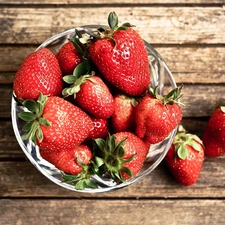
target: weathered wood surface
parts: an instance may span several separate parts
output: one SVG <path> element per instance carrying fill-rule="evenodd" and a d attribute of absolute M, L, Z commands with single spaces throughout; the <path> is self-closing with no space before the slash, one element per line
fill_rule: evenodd
<path fill-rule="evenodd" d="M 224 24 L 225 18 L 224 9 L 222 6 L 214 7 L 149 7 L 137 7 L 126 6 L 116 9 L 121 22 L 129 22 L 137 26 L 137 31 L 141 33 L 142 37 L 147 41 L 151 43 L 170 44 L 194 44 L 224 44 L 224 38 L 225 28 Z M 81 7 L 79 6 L 74 8 L 62 7 L 54 8 L 48 7 L 44 8 L 38 6 L 34 8 L 22 8 L 20 7 L 0 8 L 0 33 L 0 42 L 4 44 L 10 43 L 19 44 L 38 44 L 55 34 L 74 27 L 93 24 L 107 24 L 107 16 L 110 11 L 114 11 L 115 7 Z"/>
<path fill-rule="evenodd" d="M 134 225 L 138 224 L 143 225 L 167 224 L 174 225 L 178 224 L 187 225 L 187 224 L 198 225 L 212 224 L 221 225 L 225 223 L 224 211 L 225 209 L 225 200 L 159 200 L 131 200 L 129 205 L 126 200 L 84 200 L 73 200 L 69 199 L 64 201 L 58 200 L 40 200 L 38 201 L 34 199 L 28 200 L 23 200 L 23 206 L 20 199 L 13 200 L 3 199 L 1 200 L 0 210 L 1 222 L 6 225 L 17 224 L 28 224 L 37 225 L 41 224 L 58 225 L 65 224 L 63 225 L 77 224 L 78 220 L 80 225 L 92 224 L 95 225 L 125 225 L 129 224 Z M 37 218 L 36 215 L 42 215 Z"/>
<path fill-rule="evenodd" d="M 1 176 L 0 189 L 0 196 L 5 197 L 18 197 L 31 198 L 44 197 L 59 198 L 63 197 L 78 198 L 129 198 L 186 198 L 224 198 L 225 194 L 224 184 L 225 186 L 225 171 L 224 169 L 225 157 L 215 158 L 206 158 L 204 162 L 203 167 L 198 182 L 190 187 L 182 187 L 174 181 L 166 166 L 163 161 L 155 170 L 142 180 L 123 189 L 108 193 L 100 194 L 88 194 L 75 192 L 66 190 L 63 188 L 58 186 L 50 181 L 35 168 L 30 162 L 26 161 L 8 162 L 9 161 L 0 162 L 0 172 Z"/>
<path fill-rule="evenodd" d="M 155 49 L 160 53 L 166 62 L 174 76 L 177 83 L 189 83 L 218 84 L 225 83 L 225 46 L 168 46 L 164 47 L 160 45 L 154 45 Z M 5 45 L 0 47 L 0 71 L 2 71 L 0 74 L 0 84 L 12 84 L 15 72 L 18 68 L 26 56 L 35 50 L 38 46 L 23 46 Z"/>
<path fill-rule="evenodd" d="M 33 5 L 31 4 L 48 5 L 54 4 L 61 5 L 69 5 L 73 4 L 78 5 L 84 4 L 99 5 L 105 4 L 106 5 L 112 5 L 117 4 L 115 5 L 130 4 L 138 4 L 136 5 L 147 4 L 149 5 L 154 4 L 201 4 L 202 6 L 207 5 L 212 5 L 217 4 L 221 5 L 225 3 L 225 1 L 223 0 L 206 0 L 208 1 L 202 0 L 150 0 L 152 1 L 146 0 L 110 0 L 112 1 L 104 0 L 100 0 L 102 1 L 96 0 L 81 0 L 83 1 L 77 0 L 22 0 L 24 1 L 18 0 L 1 0 L 0 4 L 6 4 L 10 5 L 10 4 L 14 5 L 17 4 L 21 5 L 26 4 Z"/>
<path fill-rule="evenodd" d="M 206 158 L 198 182 L 190 187 L 183 187 L 175 182 L 163 162 L 150 174 L 145 178 L 134 184 L 118 191 L 102 194 L 87 194 L 70 191 L 57 186 L 41 174 L 26 158 L 15 138 L 12 127 L 10 111 L 13 78 L 16 71 L 23 60 L 28 54 L 35 50 L 38 45 L 51 36 L 70 28 L 88 24 L 107 24 L 107 16 L 110 11 L 116 11 L 119 16 L 121 22 L 129 21 L 137 26 L 136 28 L 145 40 L 152 44 L 163 57 L 173 74 L 178 85 L 184 84 L 182 101 L 187 105 L 183 109 L 184 116 L 182 123 L 188 131 L 201 136 L 210 115 L 215 107 L 225 102 L 225 37 L 225 12 L 225 0 L 125 0 L 119 1 L 91 0 L 0 0 L 0 140 L 0 223 L 8 225 L 21 224 L 82 224 L 119 224 L 117 225 L 135 224 L 204 225 L 216 225 L 225 224 L 224 210 L 225 206 L 225 172 L 224 167 L 225 157 L 213 158 Z"/>

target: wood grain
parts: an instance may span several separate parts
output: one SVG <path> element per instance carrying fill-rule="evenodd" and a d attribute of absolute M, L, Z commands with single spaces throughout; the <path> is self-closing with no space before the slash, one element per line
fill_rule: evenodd
<path fill-rule="evenodd" d="M 141 7 L 124 6 L 117 9 L 117 13 L 122 23 L 128 21 L 132 24 L 136 25 L 137 30 L 145 40 L 151 43 L 176 44 L 198 43 L 199 44 L 224 44 L 224 39 L 225 25 L 224 27 L 225 17 L 224 10 L 221 6 L 215 7 L 149 7 L 145 6 Z M 11 7 L 0 9 L 0 22 L 2 25 L 0 28 L 0 43 L 5 44 L 9 43 L 24 44 L 38 44 L 55 34 L 74 27 L 91 24 L 107 24 L 107 19 L 108 13 L 116 9 L 109 6 L 97 7 L 80 7 L 70 8 L 70 10 L 66 7 L 53 8 L 49 7 L 43 8 L 38 6 L 34 8 L 15 8 Z"/>
<path fill-rule="evenodd" d="M 130 200 L 128 205 L 126 200 L 97 200 L 93 201 L 84 199 L 78 200 L 40 200 L 16 200 L 4 199 L 1 200 L 0 211 L 1 220 L 5 225 L 12 224 L 30 224 L 34 225 L 39 224 L 59 225 L 76 224 L 78 220 L 80 225 L 88 224 L 105 225 L 105 224 L 112 225 L 125 225 L 129 224 L 132 225 L 171 224 L 180 224 L 185 225 L 189 224 L 196 225 L 214 224 L 221 225 L 225 223 L 225 219 L 223 215 L 225 208 L 225 200 L 160 200 Z M 37 218 L 37 215 L 42 215 Z"/>
<path fill-rule="evenodd" d="M 225 83 L 225 52 L 225 47 L 217 46 L 194 46 L 190 47 L 180 46 L 172 46 L 164 47 L 156 44 L 155 48 L 161 55 L 164 59 L 172 72 L 177 83 L 189 83 L 193 84 L 197 83 L 206 84 L 221 84 Z M 15 73 L 26 56 L 35 50 L 37 46 L 32 46 L 0 46 L 0 62 L 1 60 L 0 69 L 0 84 L 9 84 L 13 82 L 14 75 Z"/>
<path fill-rule="evenodd" d="M 225 157 L 220 157 L 216 158 L 206 158 L 203 164 L 200 176 L 197 183 L 188 187 L 182 187 L 173 179 L 166 166 L 163 162 L 151 173 L 141 180 L 136 183 L 117 191 L 100 194 L 96 194 L 80 193 L 62 188 L 58 186 L 49 180 L 36 169 L 29 161 L 9 162 L 0 162 L 0 172 L 1 176 L 0 189 L 0 197 L 11 197 L 9 196 L 32 198 L 41 197 L 62 198 L 60 197 L 77 198 L 83 198 L 81 197 L 90 198 L 143 198 L 223 198 L 225 195 L 224 183 L 225 185 L 225 171 L 224 169 Z"/>
<path fill-rule="evenodd" d="M 0 4 L 14 5 L 15 4 L 31 4 L 48 5 L 52 4 L 63 5 L 71 5 L 73 4 L 78 5 L 82 4 L 84 5 L 86 4 L 99 5 L 103 4 L 108 5 L 118 5 L 120 6 L 124 4 L 133 4 L 137 5 L 142 4 L 149 4 L 147 5 L 156 4 L 196 4 L 207 5 L 212 4 L 210 5 L 217 4 L 221 4 L 225 2 L 222 0 L 210 0 L 206 1 L 202 0 L 150 0 L 152 1 L 146 0 L 113 0 L 109 1 L 105 0 L 98 1 L 100 0 L 82 0 L 82 2 L 79 0 L 29 0 L 22 0 L 24 1 L 18 0 L 1 0 Z"/>
<path fill-rule="evenodd" d="M 183 113 L 183 117 L 207 117 L 211 115 L 215 108 L 225 103 L 225 96 L 220 93 L 225 93 L 225 88 L 224 84 L 213 85 L 209 85 L 199 84 L 196 86 L 192 84 L 185 84 L 183 88 L 183 96 L 181 99 L 185 106 L 182 106 Z M 2 96 L 2 98 L 0 98 L 0 106 L 1 104 L 0 113 L 0 117 L 9 118 L 11 117 L 11 104 L 10 106 L 12 91 L 13 91 L 11 86 L 9 87 L 5 87 L 5 86 L 0 89 L 0 96 Z"/>

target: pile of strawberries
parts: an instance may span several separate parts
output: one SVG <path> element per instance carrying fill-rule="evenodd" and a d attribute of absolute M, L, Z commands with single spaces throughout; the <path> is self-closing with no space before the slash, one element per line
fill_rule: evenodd
<path fill-rule="evenodd" d="M 137 174 L 141 168 L 151 145 L 163 141 L 180 122 L 182 118 L 182 111 L 178 101 L 181 96 L 181 88 L 172 89 L 166 96 L 159 95 L 157 87 L 150 88 L 150 73 L 148 55 L 143 41 L 139 34 L 133 29 L 131 24 L 125 22 L 122 26 L 118 26 L 118 16 L 113 12 L 108 16 L 109 28 L 100 27 L 91 34 L 76 30 L 75 36 L 64 43 L 56 55 L 46 48 L 38 50 L 28 56 L 21 65 L 15 76 L 14 83 L 14 93 L 17 99 L 27 110 L 19 114 L 20 118 L 25 121 L 23 139 L 29 139 L 39 147 L 40 155 L 60 170 L 65 181 L 74 183 L 76 189 L 85 189 L 86 187 L 97 188 L 96 183 L 92 179 L 93 175 L 109 177 L 117 183 L 124 182 Z M 174 147 L 184 159 L 188 155 L 184 148 Z M 174 141 L 181 143 L 186 137 L 181 136 Z M 166 161 L 174 161 L 174 153 L 166 158 L 173 157 Z M 198 144 L 202 141 L 197 139 Z M 194 146 L 199 145 L 192 142 Z M 197 146 L 198 151 L 202 150 Z"/>

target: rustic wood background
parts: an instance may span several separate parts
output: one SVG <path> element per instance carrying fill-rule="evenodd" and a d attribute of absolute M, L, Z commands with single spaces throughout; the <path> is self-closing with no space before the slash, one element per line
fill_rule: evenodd
<path fill-rule="evenodd" d="M 121 22 L 131 21 L 144 39 L 153 45 L 164 58 L 173 74 L 177 83 L 184 85 L 182 102 L 187 105 L 183 109 L 184 117 L 182 123 L 189 132 L 201 135 L 209 117 L 216 107 L 225 103 L 225 0 L 121 0 L 81 0 L 0 0 L 0 128 L 0 224 L 9 225 L 40 224 L 65 225 L 70 224 L 123 225 L 162 224 L 175 225 L 179 224 L 204 225 L 208 224 L 212 225 L 225 224 L 225 172 L 224 168 L 225 157 L 213 158 L 206 158 L 198 182 L 191 187 L 182 187 L 175 182 L 167 170 L 163 162 L 150 174 L 144 179 L 128 187 L 118 191 L 102 194 L 83 194 L 69 191 L 55 185 L 36 170 L 32 164 L 26 159 L 15 138 L 12 128 L 10 110 L 13 76 L 24 58 L 46 39 L 67 29 L 82 25 L 93 24 L 106 24 L 108 13 L 114 10 L 118 14 Z"/>

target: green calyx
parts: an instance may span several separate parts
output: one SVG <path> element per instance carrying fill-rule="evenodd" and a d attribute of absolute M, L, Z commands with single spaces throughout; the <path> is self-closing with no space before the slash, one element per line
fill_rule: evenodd
<path fill-rule="evenodd" d="M 20 118 L 26 122 L 26 124 L 23 128 L 24 134 L 22 135 L 22 139 L 25 140 L 29 139 L 34 143 L 36 143 L 37 138 L 40 142 L 43 140 L 43 134 L 41 129 L 41 125 L 47 126 L 51 126 L 51 124 L 49 121 L 42 117 L 44 107 L 48 98 L 47 96 L 43 96 L 41 92 L 37 101 L 31 100 L 23 100 L 22 105 L 29 111 L 22 112 L 18 114 L 19 118 Z"/>
<path fill-rule="evenodd" d="M 84 75 L 78 78 L 77 78 L 73 75 L 70 75 L 63 77 L 63 79 L 66 83 L 71 84 L 71 86 L 63 89 L 62 94 L 65 97 L 69 97 L 67 96 L 73 95 L 75 100 L 76 97 L 76 94 L 79 92 L 82 85 L 83 84 L 88 80 L 89 80 L 94 83 L 96 83 L 96 81 L 92 76 L 94 75 Z"/>
<path fill-rule="evenodd" d="M 183 86 L 178 87 L 172 90 L 166 95 L 162 95 L 158 94 L 158 90 L 159 86 L 154 87 L 156 88 L 151 88 L 149 89 L 149 93 L 154 97 L 160 101 L 165 105 L 170 104 L 179 104 L 177 103 L 182 104 L 179 101 L 179 100 L 182 96 L 181 91 Z"/>
<path fill-rule="evenodd" d="M 99 153 L 99 157 L 96 153 L 95 160 L 96 163 L 100 169 L 98 170 L 102 172 L 102 174 L 107 173 L 108 173 L 113 180 L 118 183 L 119 181 L 125 182 L 125 180 L 121 173 L 122 171 L 128 175 L 129 177 L 133 177 L 132 171 L 128 168 L 123 165 L 128 162 L 132 161 L 135 156 L 136 155 L 134 155 L 127 159 L 122 159 L 125 154 L 124 145 L 127 139 L 122 140 L 117 143 L 115 135 L 108 135 L 106 139 L 106 140 L 99 138 L 94 140 L 97 147 L 97 152 Z"/>
<path fill-rule="evenodd" d="M 191 148 L 195 150 L 198 152 L 202 151 L 202 146 L 201 148 L 202 143 L 201 139 L 196 135 L 191 134 L 186 132 L 180 124 L 179 129 L 176 135 L 173 143 L 174 143 L 176 154 L 179 158 L 185 160 L 188 156 L 188 152 L 187 145 L 193 147 Z"/>
<path fill-rule="evenodd" d="M 72 184 L 74 184 L 76 190 L 83 190 L 86 188 L 98 188 L 97 184 L 93 181 L 91 177 L 96 174 L 97 174 L 98 168 L 96 164 L 92 161 L 88 162 L 90 163 L 86 165 L 87 164 L 82 163 L 77 160 L 77 162 L 83 169 L 79 174 L 75 175 L 67 174 L 62 171 L 61 170 L 61 174 L 64 180 L 64 182 Z"/>
<path fill-rule="evenodd" d="M 109 27 L 107 28 L 105 28 L 101 27 L 97 29 L 97 33 L 91 35 L 92 40 L 93 39 L 96 39 L 107 38 L 113 41 L 114 45 L 116 45 L 115 41 L 113 37 L 113 34 L 119 30 L 126 30 L 131 27 L 133 27 L 135 26 L 131 24 L 127 22 L 128 23 L 124 23 L 120 26 L 117 24 L 119 24 L 119 20 L 117 14 L 114 12 L 110 12 L 110 14 L 108 16 L 108 23 Z"/>

